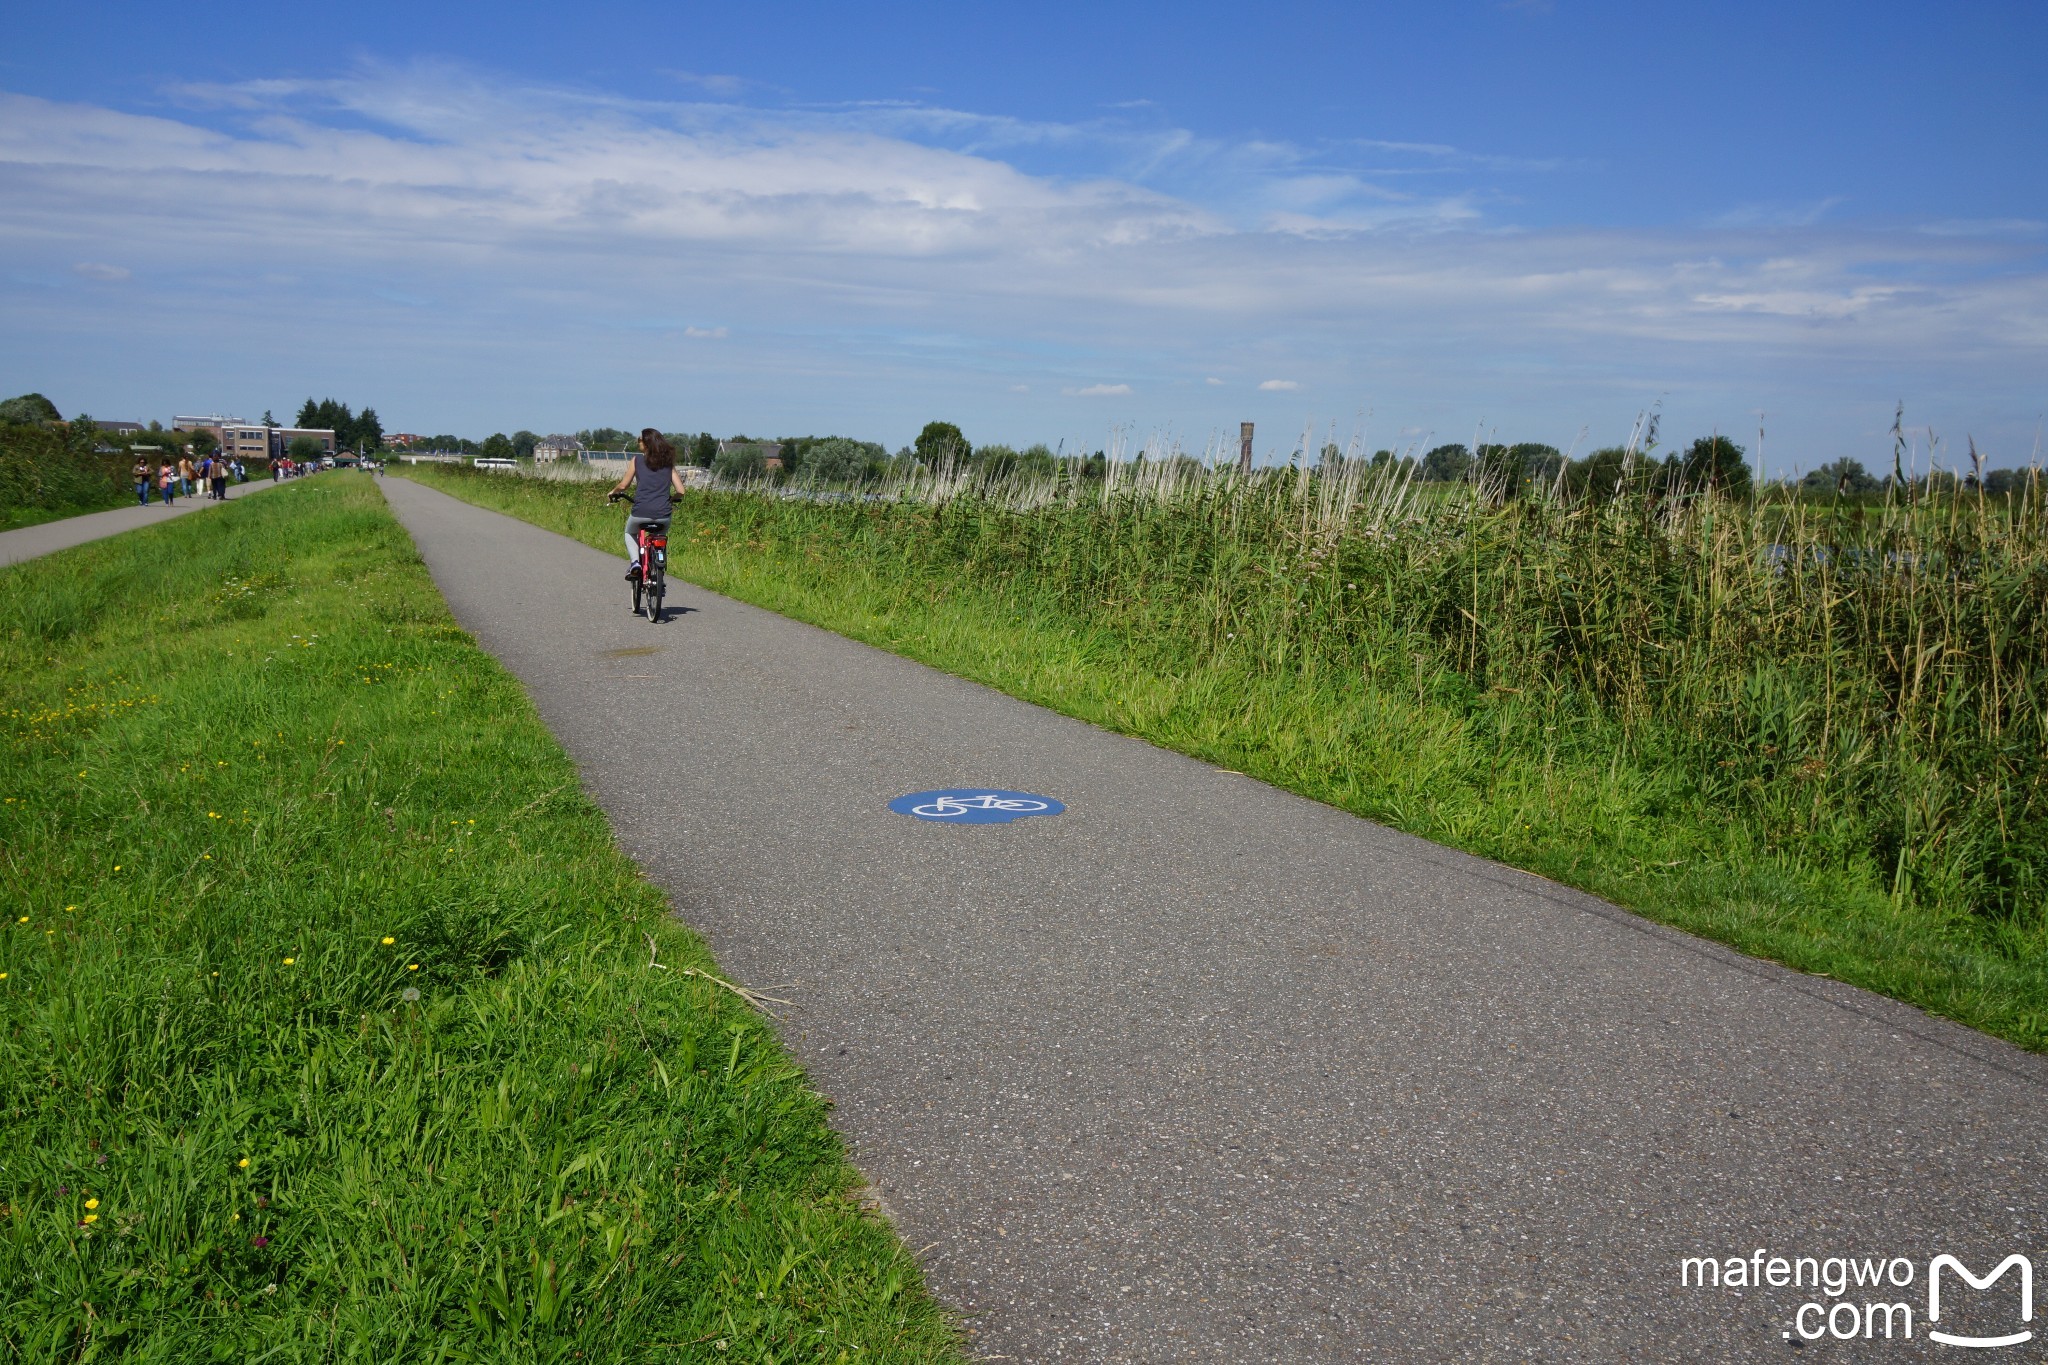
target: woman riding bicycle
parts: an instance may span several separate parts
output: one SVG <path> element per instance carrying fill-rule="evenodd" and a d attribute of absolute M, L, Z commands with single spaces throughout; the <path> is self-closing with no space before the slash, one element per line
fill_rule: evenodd
<path fill-rule="evenodd" d="M 611 494 L 622 494 L 632 487 L 634 495 L 630 513 L 625 524 L 624 537 L 629 563 L 626 579 L 631 581 L 640 575 L 638 534 L 643 527 L 657 522 L 665 523 L 671 520 L 673 496 L 687 491 L 675 466 L 675 450 L 658 430 L 650 427 L 643 430 L 639 438 L 640 454 L 635 456 L 630 469 L 611 490 Z"/>

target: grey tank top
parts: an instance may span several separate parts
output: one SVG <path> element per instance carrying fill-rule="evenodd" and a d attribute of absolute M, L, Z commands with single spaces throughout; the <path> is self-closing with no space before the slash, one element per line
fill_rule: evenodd
<path fill-rule="evenodd" d="M 632 514 L 636 517 L 668 520 L 672 515 L 671 471 L 667 469 L 655 470 L 647 466 L 644 454 L 635 454 L 634 468 L 637 482 Z"/>

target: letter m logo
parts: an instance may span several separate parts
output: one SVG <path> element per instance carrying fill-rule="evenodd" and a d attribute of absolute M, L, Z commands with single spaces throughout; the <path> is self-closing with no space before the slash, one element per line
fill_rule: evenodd
<path fill-rule="evenodd" d="M 2020 1288 L 2020 1317 L 2022 1322 L 2031 1322 L 2033 1315 L 2032 1264 L 2024 1255 L 2014 1254 L 1998 1264 L 1991 1273 L 1980 1278 L 1954 1256 L 1945 1254 L 1934 1257 L 1928 1272 L 1929 1296 L 1927 1317 L 1930 1324 L 1939 1321 L 1941 1310 L 1941 1275 L 1944 1268 L 1952 1270 L 1974 1289 L 1988 1290 L 2009 1271 L 2018 1268 Z M 2024 1343 L 2033 1337 L 2030 1329 L 1999 1337 L 1962 1336 L 1929 1329 L 1930 1338 L 1943 1344 L 1967 1347 L 1999 1347 Z"/>

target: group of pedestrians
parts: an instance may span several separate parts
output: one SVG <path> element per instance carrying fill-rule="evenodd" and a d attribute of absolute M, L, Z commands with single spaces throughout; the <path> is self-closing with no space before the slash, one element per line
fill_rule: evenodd
<path fill-rule="evenodd" d="M 213 500 L 226 500 L 229 481 L 247 482 L 247 471 L 243 464 L 222 454 L 205 456 L 196 463 L 187 456 L 161 462 L 152 474 L 147 458 L 137 457 L 131 473 L 139 505 L 148 505 L 152 492 L 156 492 L 165 506 L 172 506 L 177 496 L 194 497 L 195 484 Z"/>

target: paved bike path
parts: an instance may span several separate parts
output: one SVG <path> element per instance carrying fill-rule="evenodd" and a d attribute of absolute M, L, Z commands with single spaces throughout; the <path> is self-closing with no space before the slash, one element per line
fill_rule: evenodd
<path fill-rule="evenodd" d="M 677 582 L 669 601 L 689 611 L 659 627 L 627 614 L 622 560 L 400 479 L 383 486 L 460 621 L 523 680 L 621 838 L 735 977 L 797 1001 L 784 1030 L 941 1298 L 966 1316 L 978 1354 L 1021 1361 L 1728 1360 L 1778 1356 L 1807 1292 L 1680 1288 L 1681 1257 L 1751 1255 L 1962 1257 L 1980 1273 L 2014 1250 L 2048 1264 L 2048 1071 L 2041 1059 L 1874 996 L 1749 960 L 1535 878 L 1427 843 Z M 959 828 L 890 814 L 885 803 L 910 791 L 983 784 L 1058 797 L 1065 815 Z M 1884 1356 L 1910 1360 L 1929 1348 L 1923 1327 Z M 1924 1285 L 1883 1295 L 1925 1305 Z"/>
<path fill-rule="evenodd" d="M 167 507 L 156 500 L 153 492 L 150 505 L 130 505 L 94 513 L 89 513 L 0 533 L 0 568 L 187 514 L 215 505 L 205 497 L 179 498 Z M 232 499 L 273 486 L 267 477 L 244 484 L 232 484 L 226 491 Z"/>

